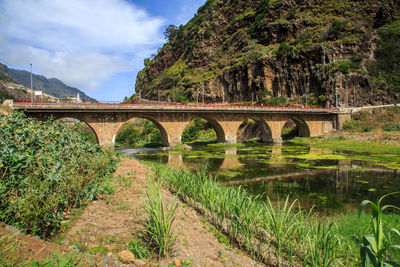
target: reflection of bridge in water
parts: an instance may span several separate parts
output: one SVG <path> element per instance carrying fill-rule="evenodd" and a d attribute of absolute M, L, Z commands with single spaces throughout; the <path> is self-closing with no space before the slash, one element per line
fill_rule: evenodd
<path fill-rule="evenodd" d="M 396 170 L 383 168 L 360 166 L 358 163 L 351 160 L 337 160 L 337 166 L 329 169 L 318 169 L 303 171 L 299 171 L 290 173 L 251 178 L 231 181 L 223 183 L 226 185 L 239 185 L 265 183 L 267 182 L 291 180 L 302 179 L 307 179 L 320 176 L 329 177 L 330 182 L 336 190 L 341 192 L 346 191 L 349 186 L 350 180 L 342 181 L 344 178 L 349 177 L 349 172 L 358 171 L 389 175 L 393 175 L 396 179 L 400 178 L 400 170 Z M 225 157 L 216 170 L 237 169 L 243 168 L 245 164 L 240 161 L 238 153 L 237 147 L 225 147 Z M 181 152 L 177 151 L 168 151 L 168 163 L 171 167 L 189 170 L 190 166 L 186 165 Z M 282 150 L 285 148 L 281 145 L 273 145 L 271 148 L 270 160 L 276 157 L 284 157 Z M 326 151 L 314 147 L 310 147 L 306 154 L 314 154 L 323 153 Z M 285 164 L 272 163 L 268 165 L 272 167 L 284 167 Z M 329 154 L 329 150 L 325 152 Z"/>
<path fill-rule="evenodd" d="M 98 102 L 77 104 L 71 103 L 43 103 L 15 102 L 13 107 L 22 111 L 29 116 L 42 120 L 46 120 L 52 116 L 56 119 L 73 118 L 84 122 L 92 129 L 96 136 L 99 144 L 103 147 L 113 146 L 116 135 L 123 124 L 134 118 L 144 118 L 153 122 L 160 131 L 164 146 L 175 146 L 181 143 L 181 136 L 186 126 L 195 118 L 204 118 L 213 126 L 216 132 L 218 142 L 236 143 L 236 136 L 240 125 L 249 118 L 257 122 L 262 133 L 261 139 L 265 142 L 279 143 L 283 142 L 281 137 L 283 127 L 288 120 L 293 120 L 297 125 L 300 136 L 317 136 L 328 132 L 334 129 L 340 129 L 344 119 L 349 118 L 349 113 L 341 113 L 338 109 L 309 107 L 289 106 L 236 105 L 232 104 L 193 104 L 171 103 L 129 103 L 111 104 Z"/>
<path fill-rule="evenodd" d="M 232 169 L 236 169 L 243 168 L 243 164 L 240 160 L 237 154 L 237 147 L 225 147 L 225 156 L 222 162 L 217 169 L 219 170 Z M 178 169 L 180 168 L 186 170 L 190 169 L 189 166 L 185 165 L 181 151 L 177 151 L 169 150 L 168 153 L 168 165 Z M 273 145 L 271 151 L 271 157 L 281 155 L 282 151 L 282 145 Z"/>

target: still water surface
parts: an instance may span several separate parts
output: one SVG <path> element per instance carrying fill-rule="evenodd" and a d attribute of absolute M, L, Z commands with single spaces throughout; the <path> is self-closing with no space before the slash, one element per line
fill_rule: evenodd
<path fill-rule="evenodd" d="M 207 145 L 195 146 L 189 151 L 162 151 L 158 149 L 128 149 L 123 151 L 141 160 L 168 164 L 174 167 L 194 171 L 206 165 L 213 177 L 222 183 L 231 186 L 242 186 L 255 195 L 268 196 L 273 200 L 282 199 L 288 196 L 299 199 L 302 207 L 307 208 L 314 206 L 318 210 L 326 214 L 337 213 L 350 213 L 358 209 L 360 202 L 365 199 L 376 200 L 377 196 L 396 191 L 400 191 L 400 152 L 385 151 L 350 148 L 342 149 L 313 147 L 309 145 L 298 145 L 289 142 L 279 146 L 263 144 L 248 144 L 236 147 L 226 147 L 215 145 Z M 386 199 L 393 204 L 400 204 L 400 199 L 399 195 Z"/>

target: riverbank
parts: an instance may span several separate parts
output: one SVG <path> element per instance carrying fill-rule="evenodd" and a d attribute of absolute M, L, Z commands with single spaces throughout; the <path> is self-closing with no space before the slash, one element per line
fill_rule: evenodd
<path fill-rule="evenodd" d="M 332 141 L 329 139 L 337 139 L 333 141 L 339 141 L 342 143 L 353 143 L 367 145 L 400 146 L 400 107 L 388 107 L 367 111 L 361 111 L 351 114 L 351 120 L 345 122 L 342 131 L 334 131 L 324 136 L 327 141 Z"/>
<path fill-rule="evenodd" d="M 69 218 L 72 222 L 69 228 L 63 228 L 65 232 L 59 235 L 57 244 L 40 240 L 36 238 L 27 238 L 21 235 L 24 249 L 19 253 L 25 260 L 34 259 L 40 261 L 45 260 L 55 249 L 66 253 L 75 253 L 81 265 L 91 264 L 100 265 L 105 262 L 115 266 L 121 265 L 121 251 L 133 251 L 132 245 L 137 243 L 140 239 L 140 234 L 143 227 L 144 214 L 142 206 L 144 201 L 144 190 L 147 175 L 151 172 L 150 168 L 133 159 L 122 157 L 114 176 L 117 185 L 114 193 L 102 195 L 100 199 L 93 202 L 85 208 L 74 218 Z M 147 259 L 133 259 L 126 262 L 134 266 L 170 266 L 204 266 L 262 266 L 264 265 L 252 259 L 242 251 L 229 243 L 228 238 L 219 232 L 192 208 L 178 200 L 178 207 L 173 227 L 178 239 L 170 257 L 161 259 L 148 255 Z M 169 204 L 176 198 L 170 191 L 162 189 L 162 195 Z"/>
<path fill-rule="evenodd" d="M 338 131 L 334 131 L 327 135 L 323 136 L 326 141 L 339 141 L 344 144 L 348 143 L 349 144 L 373 145 L 390 146 L 395 146 L 400 147 L 400 131 L 396 131 L 388 132 L 381 130 L 376 130 L 372 132 L 358 132 Z M 310 139 L 311 143 L 314 143 L 316 138 L 314 140 Z"/>

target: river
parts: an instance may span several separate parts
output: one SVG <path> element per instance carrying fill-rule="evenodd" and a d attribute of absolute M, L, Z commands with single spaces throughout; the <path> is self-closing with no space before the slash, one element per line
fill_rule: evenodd
<path fill-rule="evenodd" d="M 293 199 L 299 199 L 302 207 L 307 208 L 314 206 L 314 209 L 325 214 L 346 213 L 352 213 L 357 210 L 362 200 L 367 199 L 375 201 L 381 195 L 400 190 L 400 151 L 379 149 L 373 150 L 363 147 L 328 148 L 307 144 L 296 144 L 287 142 L 282 145 L 254 144 L 241 144 L 237 146 L 223 146 L 219 144 L 212 144 L 195 146 L 189 151 L 166 151 L 158 149 L 126 149 L 122 151 L 140 160 L 168 164 L 174 167 L 193 171 L 205 165 L 213 177 L 222 183 L 231 186 L 242 186 L 255 195 L 263 197 L 267 195 L 273 200 L 283 199 L 288 195 Z M 392 204 L 400 203 L 400 195 L 385 199 Z"/>

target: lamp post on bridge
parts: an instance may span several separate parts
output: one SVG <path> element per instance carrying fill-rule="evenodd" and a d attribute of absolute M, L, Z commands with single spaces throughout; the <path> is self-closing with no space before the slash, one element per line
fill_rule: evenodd
<path fill-rule="evenodd" d="M 204 81 L 202 81 L 202 101 L 204 105 L 205 101 L 205 98 L 204 93 L 205 95 L 204 86 Z"/>
<path fill-rule="evenodd" d="M 32 83 L 32 63 L 30 63 L 30 81 L 31 97 L 31 103 L 33 104 L 34 99 L 34 95 Z"/>

